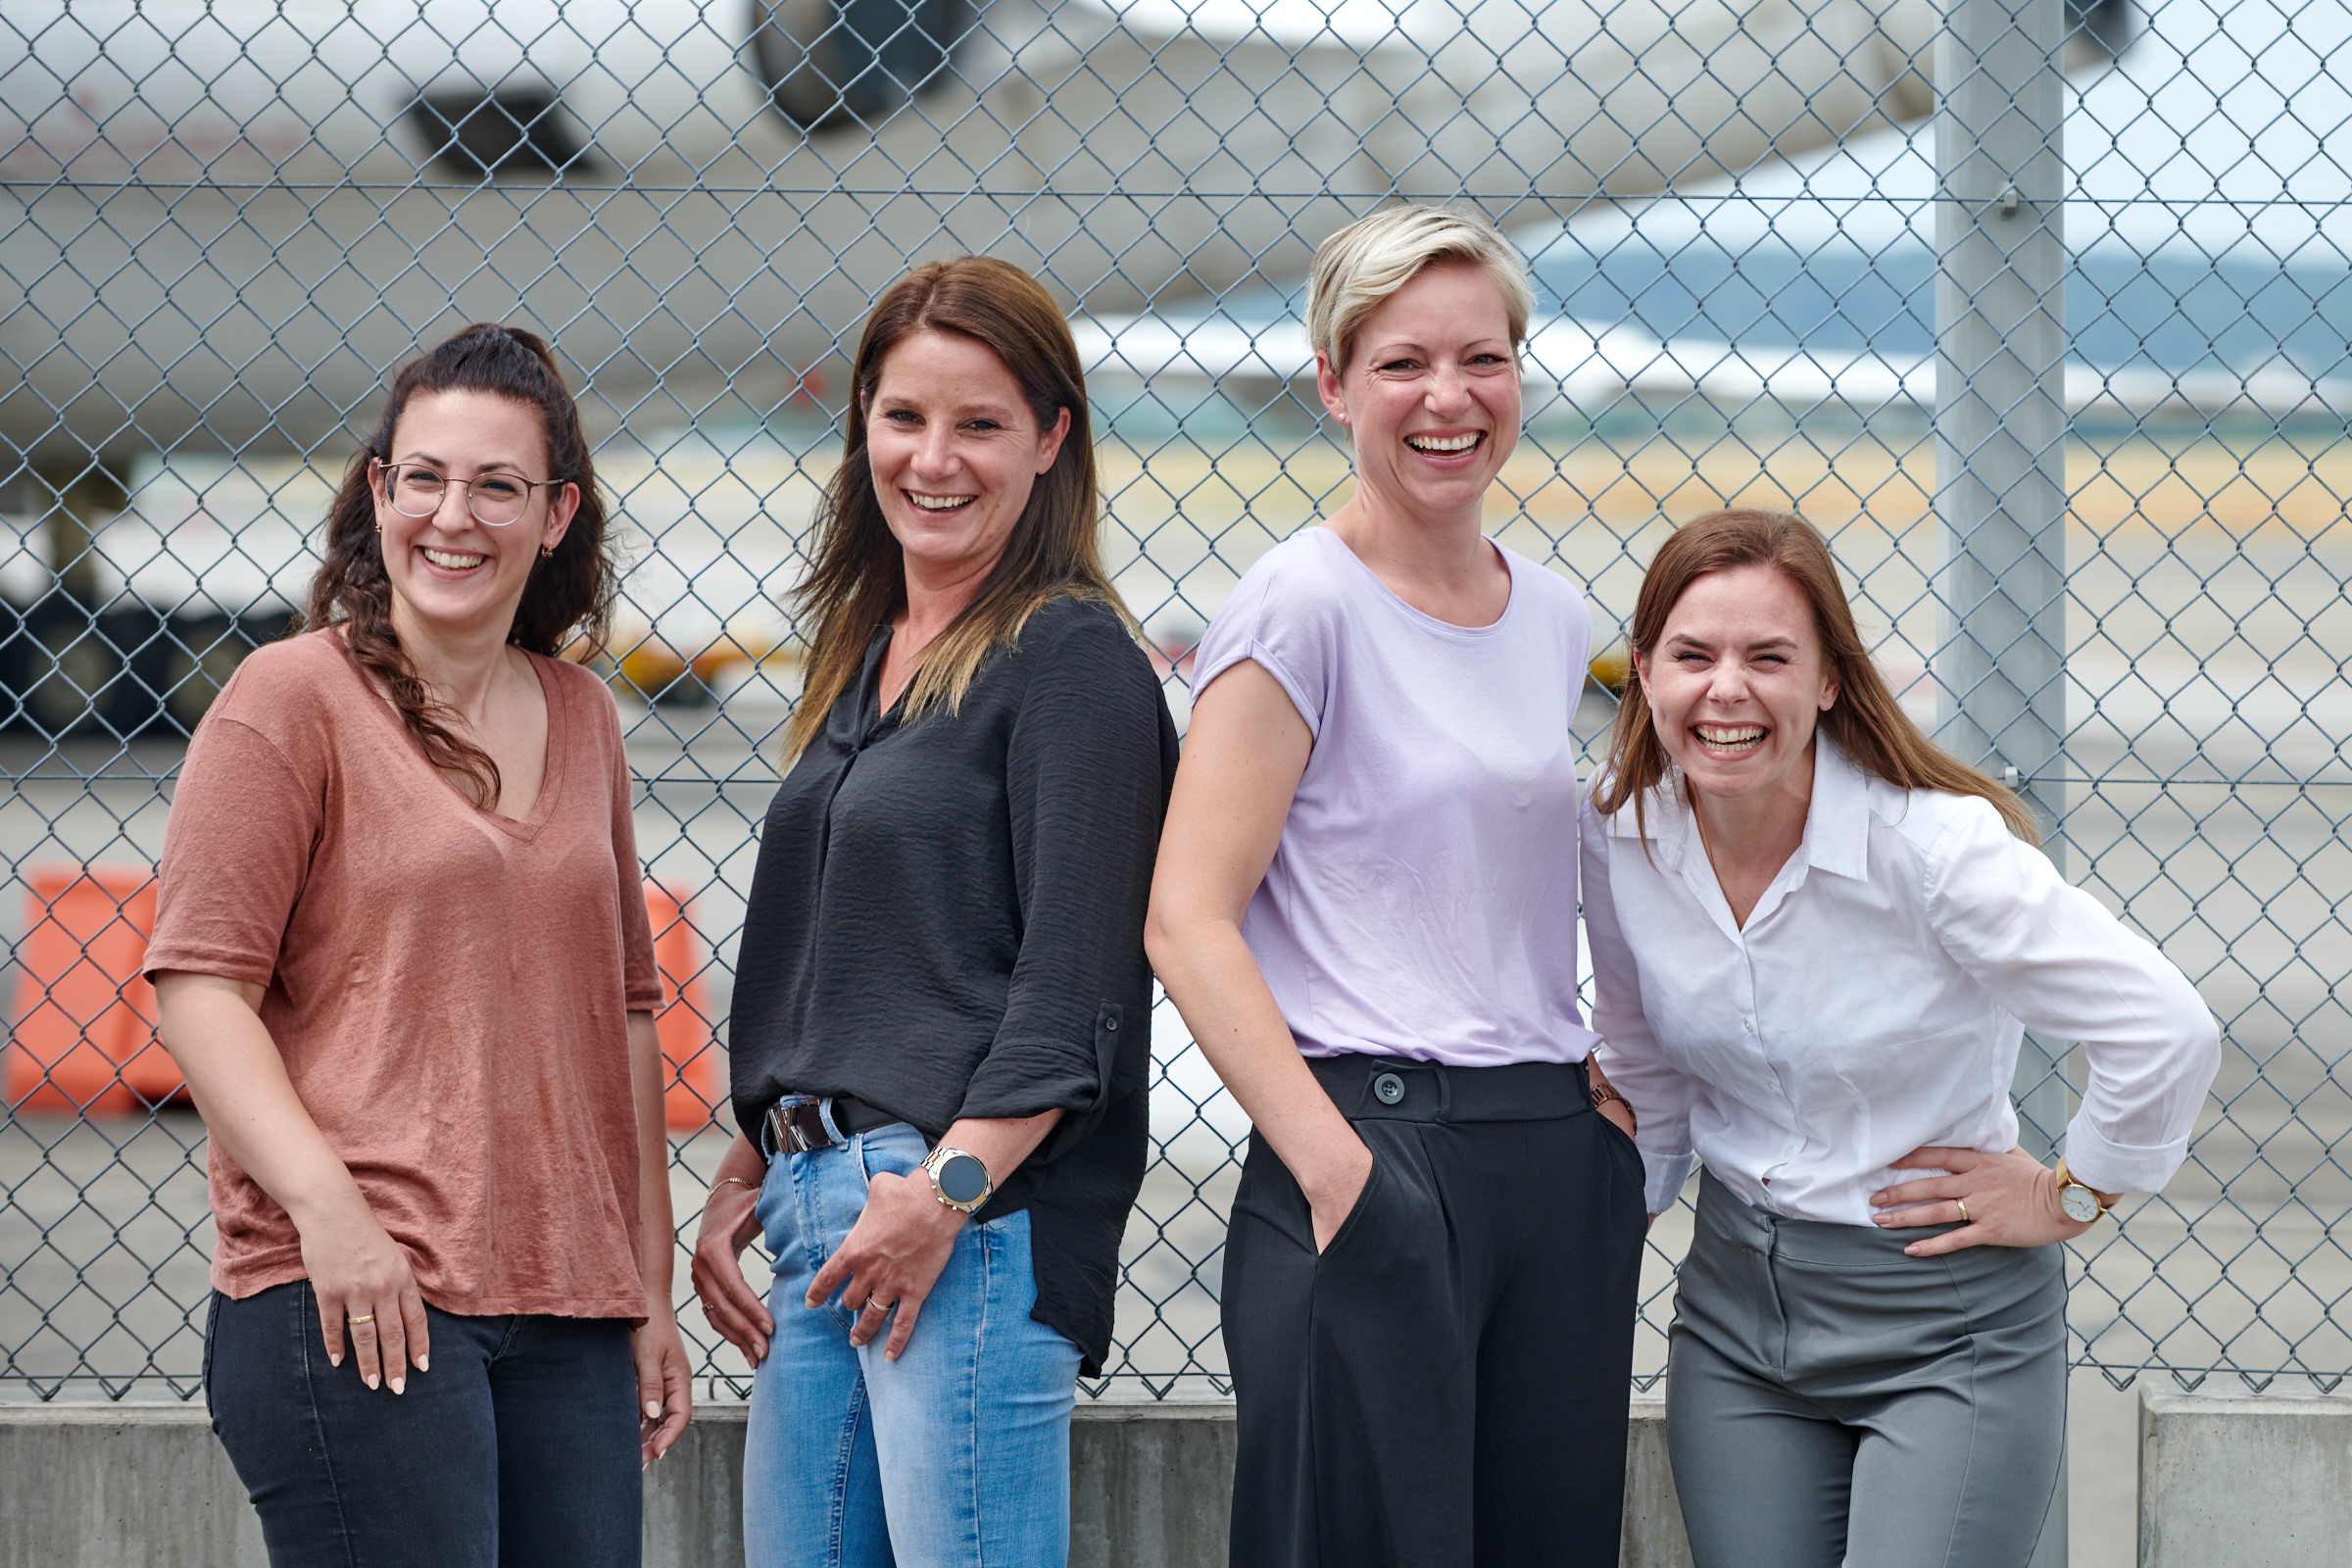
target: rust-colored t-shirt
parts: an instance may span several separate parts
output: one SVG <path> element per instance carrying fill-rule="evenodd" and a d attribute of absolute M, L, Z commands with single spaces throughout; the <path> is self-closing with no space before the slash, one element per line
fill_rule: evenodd
<path fill-rule="evenodd" d="M 641 1318 L 637 1152 L 625 1014 L 662 1002 L 633 833 L 629 775 L 612 699 L 587 669 L 533 656 L 549 708 L 543 790 L 527 821 L 477 809 L 437 770 L 326 630 L 268 647 L 248 658 L 200 724 L 179 776 L 166 837 L 157 923 L 146 968 L 210 974 L 267 986 L 259 1013 L 282 1054 L 295 1091 L 391 1236 L 407 1250 L 423 1297 L 448 1312 Z M 212 1281 L 235 1298 L 305 1275 L 291 1218 L 214 1142 L 209 1180 L 219 1235 Z"/>

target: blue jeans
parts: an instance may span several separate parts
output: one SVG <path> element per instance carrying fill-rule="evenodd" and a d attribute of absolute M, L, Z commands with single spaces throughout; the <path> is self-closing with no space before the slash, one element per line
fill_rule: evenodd
<path fill-rule="evenodd" d="M 915 1174 L 927 1149 L 916 1129 L 895 1122 L 819 1152 L 779 1155 L 770 1165 L 757 1205 L 776 1273 L 769 1304 L 777 1326 L 751 1396 L 744 1483 L 746 1563 L 751 1568 L 1034 1568 L 1064 1563 L 1068 1546 L 1069 1426 L 1081 1352 L 1068 1339 L 1029 1316 L 1036 1300 L 1027 1212 L 963 1227 L 899 1361 L 884 1360 L 885 1331 L 860 1349 L 849 1345 L 855 1305 L 837 1297 L 813 1310 L 802 1303 L 816 1272 L 842 1244 L 863 1208 L 870 1174 Z"/>
<path fill-rule="evenodd" d="M 273 1568 L 634 1568 L 641 1554 L 641 1481 L 635 1371 L 627 1321 L 538 1316 L 459 1316 L 427 1305 L 431 1369 L 410 1371 L 404 1395 L 365 1388 L 350 1352 L 336 1368 L 326 1360 L 316 1298 L 308 1281 L 295 1281 L 238 1300 L 214 1294 L 206 1344 L 205 1385 L 213 1425 L 258 1511 Z"/>

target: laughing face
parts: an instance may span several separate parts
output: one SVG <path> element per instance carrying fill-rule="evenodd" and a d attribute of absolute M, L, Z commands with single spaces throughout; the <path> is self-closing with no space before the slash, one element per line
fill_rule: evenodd
<path fill-rule="evenodd" d="M 1059 410 L 1054 423 L 1041 429 L 1014 377 L 992 349 L 961 334 L 925 330 L 907 335 L 884 360 L 865 413 L 868 460 L 881 510 L 903 552 L 910 580 L 944 588 L 984 578 L 1004 553 L 1038 478 L 1051 468 L 1069 428 L 1069 410 Z"/>
<path fill-rule="evenodd" d="M 1758 799 L 1780 794 L 1809 795 L 1811 746 L 1819 715 L 1836 704 L 1839 684 L 1827 663 L 1807 601 L 1790 577 L 1760 564 L 1696 577 L 1684 591 L 1669 613 L 1655 647 L 1636 662 L 1659 740 L 1698 793 L 1724 800 Z"/>
<path fill-rule="evenodd" d="M 450 479 L 430 515 L 414 517 L 390 503 L 386 469 L 378 469 L 373 498 L 383 558 L 393 596 L 393 624 L 405 642 L 416 636 L 505 641 L 539 552 L 560 542 L 579 502 L 575 485 L 529 487 L 518 516 L 506 526 L 486 526 L 471 513 L 464 480 L 473 482 L 484 511 L 496 513 L 495 493 L 548 478 L 548 453 L 538 412 L 527 403 L 488 393 L 450 391 L 417 395 L 406 404 L 394 428 L 388 465 L 403 471 L 402 501 L 413 509 L 431 504 L 429 483 L 416 483 L 423 473 Z"/>
<path fill-rule="evenodd" d="M 1521 422 L 1520 366 L 1510 335 L 1508 309 L 1501 290 L 1483 268 L 1461 261 L 1431 264 L 1379 305 L 1361 323 L 1343 369 L 1318 355 L 1318 388 L 1327 409 L 1353 431 L 1357 477 L 1364 494 L 1416 514 L 1435 517 L 1475 511 L 1515 445 Z"/>

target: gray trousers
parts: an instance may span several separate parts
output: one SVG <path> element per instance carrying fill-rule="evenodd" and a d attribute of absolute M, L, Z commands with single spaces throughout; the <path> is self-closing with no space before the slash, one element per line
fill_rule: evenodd
<path fill-rule="evenodd" d="M 1667 1383 L 1668 1442 L 1696 1568 L 2026 1568 L 2054 1494 L 2065 1435 L 2064 1265 L 2062 1249 L 1975 1247 L 1931 1259 L 1905 1256 L 1901 1248 L 1938 1228 L 1897 1231 L 1788 1219 L 1748 1205 L 1710 1176 L 1703 1178 L 1693 1242 L 1681 1269 Z"/>

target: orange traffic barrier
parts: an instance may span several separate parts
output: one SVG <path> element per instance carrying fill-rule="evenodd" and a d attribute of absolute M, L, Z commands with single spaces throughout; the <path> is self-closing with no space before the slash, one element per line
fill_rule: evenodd
<path fill-rule="evenodd" d="M 19 946 L 15 1022 L 0 1082 L 7 1107 L 19 1113 L 101 1116 L 128 1115 L 185 1095 L 184 1080 L 155 1036 L 156 999 L 141 970 L 157 908 L 156 873 L 148 866 L 38 865 L 28 868 L 26 934 Z M 688 899 L 651 879 L 645 885 L 656 956 L 668 998 L 656 1022 L 667 1068 L 664 1102 L 665 1123 L 671 1131 L 698 1131 L 725 1118 L 728 1090 L 703 974 L 703 956 Z"/>
<path fill-rule="evenodd" d="M 665 1124 L 672 1132 L 694 1132 L 727 1119 L 728 1090 L 705 983 L 700 940 L 691 922 L 691 902 L 667 886 L 650 878 L 644 883 L 658 964 L 668 997 L 656 1022 L 667 1069 L 664 1101 Z"/>
<path fill-rule="evenodd" d="M 39 1114 L 129 1115 L 184 1093 L 182 1078 L 155 1038 L 155 995 L 140 971 L 156 913 L 156 876 L 149 866 L 48 864 L 28 867 L 25 933 L 17 950 L 19 972 L 13 1028 L 0 1088 L 12 1111 Z"/>

